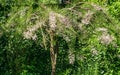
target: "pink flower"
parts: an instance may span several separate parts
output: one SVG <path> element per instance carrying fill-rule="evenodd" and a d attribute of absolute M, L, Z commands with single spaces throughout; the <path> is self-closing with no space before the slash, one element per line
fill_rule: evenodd
<path fill-rule="evenodd" d="M 101 43 L 107 45 L 111 43 L 114 39 L 114 37 L 106 33 L 103 33 L 101 37 L 99 39 Z"/>
<path fill-rule="evenodd" d="M 56 27 L 56 17 L 54 12 L 50 12 L 49 15 L 49 21 L 50 29 L 55 31 Z"/>
<path fill-rule="evenodd" d="M 27 31 L 23 32 L 23 35 L 25 39 L 31 39 L 36 40 L 37 39 L 37 35 L 35 34 L 35 30 L 36 31 L 41 27 L 42 23 L 43 22 L 37 22 L 36 25 L 32 26 L 27 28 Z"/>
<path fill-rule="evenodd" d="M 82 23 L 86 25 L 90 24 L 90 21 L 92 17 L 93 13 L 89 11 L 85 14 L 85 15 L 81 21 Z"/>

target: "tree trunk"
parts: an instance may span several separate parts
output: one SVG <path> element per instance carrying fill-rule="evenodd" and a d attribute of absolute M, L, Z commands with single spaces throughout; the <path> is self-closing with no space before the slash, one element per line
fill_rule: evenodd
<path fill-rule="evenodd" d="M 50 34 L 49 32 L 50 36 L 50 52 L 51 60 L 52 70 L 51 75 L 55 75 L 56 68 L 56 64 L 57 54 L 58 46 L 57 41 L 55 36 L 56 24 L 56 16 L 54 12 L 50 12 L 49 15 L 49 20 L 50 30 Z"/>
<path fill-rule="evenodd" d="M 55 39 L 54 34 L 51 30 L 50 36 L 51 44 L 50 42 L 51 46 L 50 44 L 50 50 L 51 60 L 52 70 L 51 75 L 55 75 L 56 67 L 56 61 L 57 57 L 58 45 L 57 41 Z"/>

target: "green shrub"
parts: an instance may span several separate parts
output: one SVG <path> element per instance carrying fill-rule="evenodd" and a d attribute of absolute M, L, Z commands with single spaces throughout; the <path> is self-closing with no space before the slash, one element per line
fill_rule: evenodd
<path fill-rule="evenodd" d="M 109 8 L 109 10 L 108 10 L 111 15 L 119 20 L 120 20 L 120 2 L 114 2 Z"/>

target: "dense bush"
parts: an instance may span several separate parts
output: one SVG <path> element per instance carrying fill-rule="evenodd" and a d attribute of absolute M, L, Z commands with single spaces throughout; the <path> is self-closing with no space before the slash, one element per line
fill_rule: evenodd
<path fill-rule="evenodd" d="M 120 2 L 114 2 L 109 8 L 109 10 L 110 14 L 116 18 L 118 18 L 119 21 L 120 19 Z"/>

